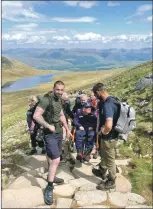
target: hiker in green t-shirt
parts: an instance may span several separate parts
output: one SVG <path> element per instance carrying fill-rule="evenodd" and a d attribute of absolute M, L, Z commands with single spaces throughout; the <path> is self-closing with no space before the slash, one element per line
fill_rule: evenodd
<path fill-rule="evenodd" d="M 46 204 L 51 205 L 53 202 L 53 183 L 57 183 L 59 184 L 64 183 L 64 180 L 56 177 L 56 171 L 60 161 L 60 157 L 62 145 L 62 140 L 63 136 L 62 129 L 62 125 L 64 126 L 66 130 L 67 136 L 71 136 L 71 131 L 69 130 L 67 122 L 63 112 L 62 107 L 61 97 L 64 91 L 64 87 L 65 87 L 64 83 L 61 81 L 56 81 L 53 88 L 53 92 L 45 95 L 44 96 L 39 103 L 34 114 L 34 119 L 40 124 L 44 127 L 44 135 L 45 135 L 44 139 L 46 148 L 46 152 L 48 157 L 48 163 L 49 167 L 48 172 L 48 184 L 44 192 L 44 200 Z"/>

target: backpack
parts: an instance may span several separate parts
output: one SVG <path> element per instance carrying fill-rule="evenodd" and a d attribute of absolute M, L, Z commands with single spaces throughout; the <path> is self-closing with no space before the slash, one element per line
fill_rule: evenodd
<path fill-rule="evenodd" d="M 117 121 L 114 127 L 114 128 L 119 134 L 119 138 L 125 140 L 126 142 L 129 132 L 135 129 L 136 128 L 136 124 L 135 109 L 126 102 L 122 102 L 117 98 L 113 98 L 116 100 L 115 105 L 116 103 L 119 107 L 119 112 Z"/>

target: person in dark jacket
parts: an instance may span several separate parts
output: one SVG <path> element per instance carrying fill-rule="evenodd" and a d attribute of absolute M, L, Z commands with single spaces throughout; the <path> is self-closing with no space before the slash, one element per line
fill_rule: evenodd
<path fill-rule="evenodd" d="M 32 155 L 36 153 L 37 153 L 37 148 L 36 150 L 37 144 L 38 143 L 39 148 L 42 148 L 42 154 L 45 154 L 44 143 L 44 141 L 38 141 L 37 143 L 36 138 L 37 132 L 40 127 L 40 126 L 33 118 L 34 113 L 38 103 L 38 100 L 36 96 L 31 95 L 28 99 L 29 109 L 28 109 L 26 114 L 27 116 L 27 122 L 28 130 L 30 134 L 31 145 L 32 149 L 29 154 Z"/>
<path fill-rule="evenodd" d="M 75 143 L 77 151 L 77 159 L 81 161 L 81 162 L 85 160 L 85 161 L 89 161 L 90 159 L 90 154 L 93 148 L 95 141 L 95 132 L 97 123 L 97 119 L 95 115 L 91 112 L 91 104 L 89 103 L 85 103 L 81 111 L 76 114 L 73 122 L 76 128 L 76 138 Z"/>

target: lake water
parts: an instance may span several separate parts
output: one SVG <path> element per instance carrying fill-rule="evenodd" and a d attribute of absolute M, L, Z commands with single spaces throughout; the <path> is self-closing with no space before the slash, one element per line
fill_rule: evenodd
<path fill-rule="evenodd" d="M 32 88 L 40 84 L 48 82 L 51 82 L 52 79 L 55 74 L 50 74 L 46 75 L 42 75 L 30 77 L 26 77 L 18 80 L 14 82 L 8 86 L 2 88 L 2 92 L 12 92 L 19 91 L 27 89 Z"/>

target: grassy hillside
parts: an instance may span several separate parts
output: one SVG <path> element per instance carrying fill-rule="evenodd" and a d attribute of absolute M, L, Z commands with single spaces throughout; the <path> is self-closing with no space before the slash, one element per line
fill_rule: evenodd
<path fill-rule="evenodd" d="M 124 73 L 117 76 L 115 78 L 109 79 L 105 82 L 108 87 L 111 94 L 118 97 L 123 100 L 126 101 L 134 107 L 136 111 L 136 115 L 137 127 L 135 131 L 129 136 L 128 142 L 121 147 L 121 152 L 124 157 L 132 157 L 133 161 L 130 166 L 128 170 L 129 174 L 128 175 L 132 183 L 133 189 L 134 192 L 139 194 L 146 198 L 149 204 L 152 204 L 152 144 L 152 137 L 150 133 L 152 130 L 152 91 L 152 87 L 148 87 L 140 90 L 136 90 L 136 85 L 139 79 L 152 72 L 152 68 L 153 64 L 152 62 L 147 62 L 147 63 L 139 65 L 135 67 L 124 72 Z"/>
<path fill-rule="evenodd" d="M 128 173 L 123 173 L 132 181 L 133 191 L 141 195 L 146 198 L 148 204 L 152 204 L 152 140 L 150 133 L 152 130 L 152 112 L 146 111 L 148 109 L 152 109 L 152 90 L 150 86 L 141 90 L 136 90 L 136 85 L 139 79 L 152 72 L 152 62 L 148 62 L 129 69 L 106 71 L 82 72 L 72 73 L 56 76 L 53 81 L 60 79 L 65 82 L 67 91 L 74 90 L 83 89 L 87 92 L 97 82 L 103 82 L 106 84 L 111 95 L 116 96 L 123 100 L 127 100 L 131 105 L 135 107 L 136 112 L 137 126 L 136 130 L 131 134 L 127 143 L 121 146 L 121 151 L 122 157 L 131 157 L 134 159 L 128 169 Z M 32 94 L 38 95 L 39 94 L 43 94 L 52 88 L 52 84 L 46 83 L 30 90 L 26 90 L 21 92 L 6 93 L 2 93 L 2 159 L 9 159 L 8 154 L 12 153 L 11 155 L 11 159 L 15 164 L 17 156 L 13 157 L 13 154 L 17 149 L 24 150 L 28 149 L 28 140 L 29 136 L 25 133 L 26 126 L 24 121 L 25 119 L 25 114 L 27 107 L 27 97 Z M 11 138 L 15 139 L 12 144 Z"/>
<path fill-rule="evenodd" d="M 54 81 L 59 80 L 63 80 L 66 85 L 66 91 L 75 90 L 73 89 L 77 90 L 81 88 L 89 88 L 96 82 L 101 81 L 101 79 L 105 79 L 107 77 L 111 77 L 116 74 L 118 73 L 118 74 L 123 70 L 115 70 L 109 71 L 105 70 L 107 71 L 89 72 L 79 72 L 73 73 L 73 72 L 60 75 L 53 77 L 53 81 L 52 83 L 45 83 L 38 86 L 29 90 L 20 91 L 18 92 L 2 93 L 2 129 L 4 129 L 11 125 L 13 125 L 18 119 L 25 118 L 25 113 L 27 106 L 27 102 L 28 96 L 34 94 L 34 95 L 43 94 L 49 91 L 53 87 L 53 83 Z M 20 114 L 17 113 L 20 111 Z"/>
<path fill-rule="evenodd" d="M 58 71 L 50 70 L 45 71 L 43 70 L 37 70 L 27 65 L 17 61 L 11 59 L 7 57 L 2 56 L 2 85 L 6 84 L 8 82 L 14 81 L 20 78 L 27 76 L 43 75 L 47 74 L 51 74 L 52 72 L 56 72 Z"/>

